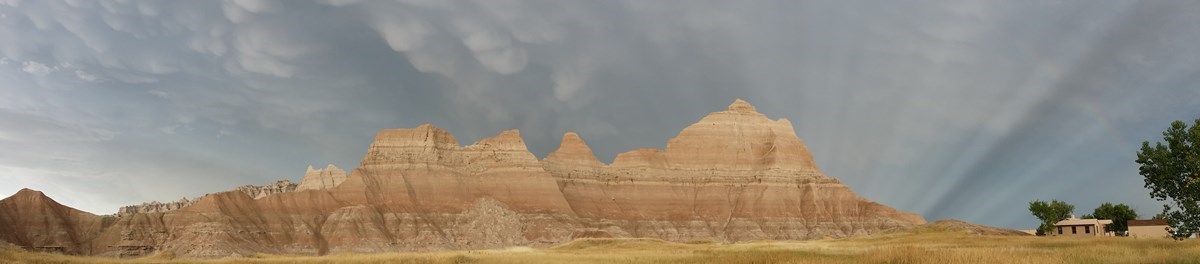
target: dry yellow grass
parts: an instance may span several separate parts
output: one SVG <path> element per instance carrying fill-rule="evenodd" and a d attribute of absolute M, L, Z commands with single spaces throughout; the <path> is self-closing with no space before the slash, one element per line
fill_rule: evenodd
<path fill-rule="evenodd" d="M 916 231 L 855 238 L 806 241 L 765 241 L 731 244 L 709 243 L 675 243 L 652 239 L 585 239 L 546 249 L 513 248 L 504 250 L 489 250 L 413 253 L 340 254 L 316 257 L 260 255 L 247 258 L 217 259 L 178 259 L 163 255 L 134 259 L 119 259 L 68 256 L 0 249 L 0 262 L 9 263 L 1200 263 L 1200 240 L 1176 241 L 1167 239 L 1097 238 L 1065 238 L 978 236 L 960 232 Z"/>

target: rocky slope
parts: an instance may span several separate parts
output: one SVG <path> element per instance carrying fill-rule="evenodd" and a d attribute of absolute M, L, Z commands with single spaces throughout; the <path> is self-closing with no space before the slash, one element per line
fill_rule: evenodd
<path fill-rule="evenodd" d="M 140 213 L 144 214 L 149 213 L 163 213 L 180 209 L 192 204 L 197 199 L 180 198 L 182 199 L 172 202 L 161 202 L 155 201 L 134 205 L 125 206 L 120 208 L 116 215 L 118 217 L 122 217 Z"/>
<path fill-rule="evenodd" d="M 601 163 L 577 133 L 566 133 L 559 148 L 541 161 L 528 151 L 518 131 L 512 130 L 462 147 L 450 133 L 428 124 L 409 129 L 390 129 L 379 132 L 358 167 L 347 174 L 334 166 L 316 170 L 309 168 L 299 186 L 286 181 L 207 195 L 191 201 L 123 210 L 119 217 L 101 217 L 73 210 L 27 190 L 0 202 L 0 238 L 25 248 L 107 256 L 136 256 L 159 250 L 190 257 L 218 257 L 258 252 L 296 254 L 498 248 L 517 245 L 546 246 L 581 237 L 652 237 L 679 241 L 700 239 L 729 241 L 838 237 L 865 234 L 923 224 L 923 218 L 859 198 L 837 180 L 821 173 L 803 142 L 786 119 L 770 120 L 741 99 L 724 110 L 712 113 L 671 139 L 665 149 L 638 149 L 618 155 L 612 164 Z"/>
<path fill-rule="evenodd" d="M 51 199 L 41 192 L 28 189 L 22 189 L 15 194 L 0 201 L 0 240 L 34 250 L 74 254 L 93 254 L 91 240 L 103 232 L 106 227 L 110 225 L 114 218 L 99 216 L 62 205 Z"/>
<path fill-rule="evenodd" d="M 274 194 L 295 191 L 298 185 L 287 180 L 281 180 L 274 183 L 263 185 L 245 185 L 236 187 L 235 190 L 243 192 L 255 199 L 263 198 Z"/>
<path fill-rule="evenodd" d="M 186 197 L 172 202 L 161 202 L 155 201 L 134 205 L 124 206 L 119 209 L 116 216 L 121 217 L 139 213 L 163 213 L 173 211 L 191 205 L 201 198 L 186 199 Z M 261 185 L 245 185 L 236 187 L 234 190 L 242 192 L 256 199 L 279 193 L 301 190 L 301 186 L 286 180 L 281 180 L 271 184 Z M 321 173 L 325 170 L 317 170 L 314 172 L 310 165 L 309 171 L 303 179 L 313 183 L 311 188 L 322 189 L 326 189 L 322 184 L 320 179 L 307 180 L 311 178 L 320 178 L 325 179 L 329 173 Z"/>
<path fill-rule="evenodd" d="M 281 180 L 271 184 L 261 185 L 247 185 L 239 186 L 234 189 L 245 193 L 255 199 L 259 199 L 277 193 L 310 190 L 323 190 L 333 188 L 346 179 L 345 172 L 332 164 L 320 170 L 309 166 L 299 185 L 286 180 Z M 185 197 L 173 202 L 161 202 L 155 201 L 121 207 L 115 216 L 121 217 L 138 213 L 163 213 L 180 209 L 194 203 L 200 198 L 189 199 Z"/>

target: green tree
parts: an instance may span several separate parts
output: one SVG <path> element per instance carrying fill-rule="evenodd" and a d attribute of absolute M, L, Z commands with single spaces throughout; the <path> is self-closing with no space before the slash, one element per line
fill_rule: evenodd
<path fill-rule="evenodd" d="M 1157 214 L 1150 219 L 1157 220 L 1166 220 L 1166 215 L 1162 213 L 1159 213 Z"/>
<path fill-rule="evenodd" d="M 1061 201 L 1055 200 L 1048 202 L 1040 200 L 1036 200 L 1029 203 L 1029 209 L 1032 214 L 1042 222 L 1037 231 L 1038 235 L 1044 235 L 1050 232 L 1054 229 L 1054 224 L 1068 218 L 1073 212 L 1075 207 L 1074 206 Z"/>
<path fill-rule="evenodd" d="M 1153 147 L 1144 141 L 1135 161 L 1140 164 L 1139 173 L 1144 177 L 1145 187 L 1149 189 L 1151 197 L 1159 201 L 1165 201 L 1162 212 L 1172 228 L 1172 236 L 1178 239 L 1186 238 L 1200 229 L 1200 118 L 1190 128 L 1183 121 L 1174 121 L 1168 129 L 1162 133 L 1166 144 L 1157 141 Z"/>
<path fill-rule="evenodd" d="M 1128 220 L 1133 220 L 1137 219 L 1137 213 L 1132 208 L 1125 204 L 1118 204 L 1114 205 L 1110 203 L 1103 203 L 1093 211 L 1091 215 L 1096 219 L 1108 219 L 1114 222 L 1105 226 L 1106 231 L 1111 231 L 1123 236 L 1128 229 Z"/>

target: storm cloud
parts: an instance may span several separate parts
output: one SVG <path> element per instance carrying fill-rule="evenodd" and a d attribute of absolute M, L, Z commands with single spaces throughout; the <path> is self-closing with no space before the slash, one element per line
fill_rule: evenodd
<path fill-rule="evenodd" d="M 0 8 L 0 194 L 28 187 L 41 190 L 64 204 L 100 214 L 113 213 L 120 205 L 177 198 L 281 179 L 298 180 L 308 165 L 354 168 L 377 130 L 431 123 L 451 131 L 463 144 L 513 128 L 520 129 L 530 149 L 541 158 L 554 149 L 564 131 L 578 131 L 605 162 L 631 148 L 661 147 L 682 128 L 742 97 L 772 118 L 788 117 L 809 145 L 821 169 L 869 199 L 933 219 L 952 218 L 1025 230 L 1037 224 L 1024 208 L 1031 199 L 1059 199 L 1075 204 L 1080 215 L 1103 202 L 1131 203 L 1145 217 L 1161 207 L 1147 195 L 1133 161 L 1138 143 L 1157 138 L 1170 121 L 1200 119 L 1200 3 L 1189 1 L 340 1 L 38 1 L 2 0 Z"/>

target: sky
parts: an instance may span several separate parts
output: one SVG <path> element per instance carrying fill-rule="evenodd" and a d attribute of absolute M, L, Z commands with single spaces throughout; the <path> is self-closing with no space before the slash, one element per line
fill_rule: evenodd
<path fill-rule="evenodd" d="M 578 131 L 603 161 L 610 162 L 617 153 L 643 147 L 660 148 L 684 127 L 742 97 L 770 118 L 789 118 L 826 175 L 839 179 L 862 197 L 933 219 L 951 218 L 1000 227 L 1033 229 L 1038 223 L 1027 211 L 1028 201 L 1058 199 L 1075 205 L 1079 216 L 1106 202 L 1131 204 L 1143 218 L 1161 211 L 1161 203 L 1151 199 L 1134 162 L 1140 142 L 1158 140 L 1171 121 L 1200 119 L 1200 1 L 658 1 L 452 1 L 430 0 L 400 1 L 106 1 L 0 0 L 0 197 L 24 188 L 39 189 L 63 204 L 98 214 L 113 214 L 120 206 L 156 200 L 165 201 L 283 179 L 298 181 L 308 166 L 355 168 L 378 130 L 432 123 L 453 133 L 463 145 L 516 127 L 538 158 L 552 152 L 565 131 Z"/>

